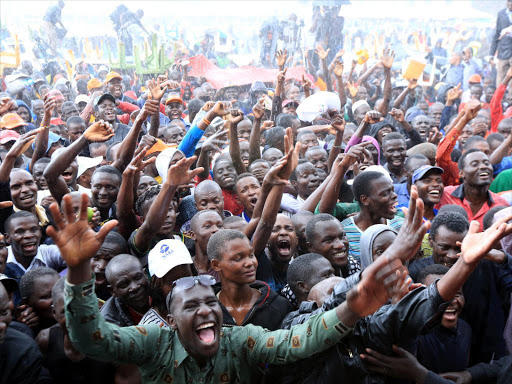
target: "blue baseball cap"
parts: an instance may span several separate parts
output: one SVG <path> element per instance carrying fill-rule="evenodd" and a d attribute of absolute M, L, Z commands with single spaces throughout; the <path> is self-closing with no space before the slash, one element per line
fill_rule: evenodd
<path fill-rule="evenodd" d="M 444 171 L 442 168 L 435 166 L 424 165 L 414 171 L 412 178 L 412 185 L 413 183 L 414 185 L 417 180 L 421 180 L 427 173 L 433 170 L 435 170 L 439 173 L 444 173 Z"/>

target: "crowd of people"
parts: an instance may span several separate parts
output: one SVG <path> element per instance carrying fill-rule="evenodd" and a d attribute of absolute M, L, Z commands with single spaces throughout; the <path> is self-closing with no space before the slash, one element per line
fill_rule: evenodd
<path fill-rule="evenodd" d="M 307 72 L 300 81 L 287 76 L 297 45 L 298 21 L 292 18 L 280 31 L 290 45 L 281 50 L 272 45 L 273 27 L 261 28 L 269 43 L 261 54 L 261 65 L 277 69 L 275 81 L 216 88 L 204 77 L 190 76 L 188 57 L 179 57 L 170 69 L 152 76 L 83 61 L 68 69 L 59 59 L 44 63 L 24 60 L 19 68 L 3 69 L 0 102 L 0 383 L 410 383 L 512 383 L 512 65 L 512 0 L 507 0 L 489 45 L 494 60 L 482 62 L 472 47 L 436 45 L 426 56 L 447 56 L 448 65 L 427 84 L 416 78 L 405 79 L 395 65 L 395 53 L 387 46 L 373 63 L 344 62 L 338 37 L 344 25 L 336 10 L 318 12 L 318 45 L 307 53 Z M 126 30 L 141 28 L 140 14 L 120 9 L 119 39 L 127 39 Z M 58 42 L 56 23 L 61 24 L 62 0 L 44 16 L 53 45 Z"/>

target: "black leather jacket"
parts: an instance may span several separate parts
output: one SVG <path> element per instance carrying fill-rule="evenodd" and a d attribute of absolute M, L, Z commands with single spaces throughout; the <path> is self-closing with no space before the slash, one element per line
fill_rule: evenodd
<path fill-rule="evenodd" d="M 288 373 L 281 383 L 338 383 L 342 382 L 359 383 L 386 383 L 386 378 L 367 371 L 359 356 L 367 348 L 371 348 L 377 351 L 388 355 L 392 354 L 392 344 L 412 350 L 418 336 L 429 331 L 440 323 L 442 315 L 448 304 L 444 302 L 438 292 L 436 282 L 427 287 L 423 286 L 414 290 L 407 295 L 398 303 L 394 305 L 389 304 L 382 307 L 375 313 L 358 321 L 354 329 L 353 334 L 328 350 L 309 359 L 282 370 Z M 334 308 L 345 300 L 351 282 L 343 281 L 335 287 L 332 295 L 324 304 L 322 308 L 306 313 L 307 308 L 314 309 L 314 305 L 302 303 L 299 310 L 294 312 L 295 316 L 288 316 L 283 322 L 282 327 L 289 330 L 292 325 L 303 323 L 312 315 Z"/>

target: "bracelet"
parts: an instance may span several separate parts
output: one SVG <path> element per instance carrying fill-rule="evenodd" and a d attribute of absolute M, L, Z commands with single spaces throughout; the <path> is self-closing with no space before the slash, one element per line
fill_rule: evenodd
<path fill-rule="evenodd" d="M 211 122 L 205 118 L 203 118 L 202 120 L 208 127 L 211 123 Z"/>
<path fill-rule="evenodd" d="M 342 146 L 341 145 L 337 146 L 334 145 L 330 148 L 341 149 L 342 149 Z"/>

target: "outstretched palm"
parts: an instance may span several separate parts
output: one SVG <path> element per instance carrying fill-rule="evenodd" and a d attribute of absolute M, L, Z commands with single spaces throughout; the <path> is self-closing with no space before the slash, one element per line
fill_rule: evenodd
<path fill-rule="evenodd" d="M 490 252 L 493 247 L 493 245 L 503 237 L 511 233 L 512 233 L 512 224 L 505 224 L 512 219 L 512 214 L 509 214 L 496 222 L 484 232 L 479 232 L 479 222 L 471 222 L 469 230 L 467 234 L 464 238 L 461 245 L 461 253 L 464 260 L 467 264 L 477 263 Z"/>
<path fill-rule="evenodd" d="M 71 195 L 64 195 L 63 201 L 64 205 L 64 216 L 62 216 L 56 203 L 53 203 L 50 208 L 52 215 L 55 220 L 55 226 L 48 227 L 47 232 L 52 238 L 54 242 L 59 248 L 62 257 L 65 261 L 68 267 L 75 267 L 90 260 L 97 252 L 101 246 L 107 234 L 117 225 L 117 221 L 113 220 L 108 222 L 102 226 L 101 231 L 97 233 L 90 228 L 87 218 L 87 209 L 88 197 L 84 193 L 82 196 L 79 219 L 77 219 L 73 211 Z"/>

